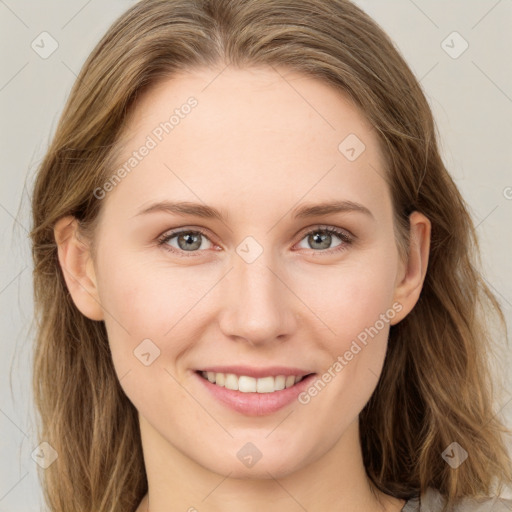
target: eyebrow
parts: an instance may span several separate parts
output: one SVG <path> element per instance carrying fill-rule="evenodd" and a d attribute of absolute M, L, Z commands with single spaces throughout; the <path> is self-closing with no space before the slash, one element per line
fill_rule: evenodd
<path fill-rule="evenodd" d="M 216 208 L 204 204 L 189 202 L 160 201 L 149 206 L 138 212 L 135 216 L 144 215 L 156 212 L 163 212 L 181 215 L 190 215 L 205 218 L 216 219 L 224 223 L 228 217 Z M 291 211 L 293 218 L 308 218 L 338 213 L 355 212 L 362 213 L 374 219 L 374 217 L 371 211 L 366 207 L 361 204 L 351 201 L 343 200 L 341 201 L 334 201 L 317 204 L 305 204 L 296 208 Z"/>
<path fill-rule="evenodd" d="M 366 207 L 361 204 L 351 201 L 345 200 L 343 201 L 336 201 L 323 203 L 314 205 L 315 204 L 305 204 L 292 211 L 294 218 L 306 218 L 331 214 L 337 213 L 354 212 L 362 213 L 374 219 L 374 217 L 371 211 Z"/>

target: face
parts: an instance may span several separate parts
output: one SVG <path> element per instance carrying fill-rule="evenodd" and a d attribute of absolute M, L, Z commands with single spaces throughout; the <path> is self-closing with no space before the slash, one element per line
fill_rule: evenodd
<path fill-rule="evenodd" d="M 234 477 L 283 476 L 314 462 L 334 449 L 353 426 L 376 386 L 386 352 L 388 331 L 412 308 L 398 296 L 405 269 L 399 259 L 394 233 L 391 197 L 383 177 L 385 170 L 375 132 L 348 98 L 318 80 L 281 69 L 203 70 L 180 74 L 157 85 L 139 100 L 130 118 L 119 168 L 127 166 L 95 194 L 102 198 L 102 212 L 96 236 L 94 275 L 115 366 L 122 388 L 137 409 L 147 435 L 204 468 Z M 194 203 L 200 206 L 191 212 L 170 203 Z M 339 208 L 310 209 L 325 203 L 336 203 Z M 208 369 L 214 385 L 199 373 Z M 290 374 L 303 379 L 291 386 Z M 261 457 L 252 468 L 248 458 Z M 226 389 L 238 386 L 246 391 Z"/>

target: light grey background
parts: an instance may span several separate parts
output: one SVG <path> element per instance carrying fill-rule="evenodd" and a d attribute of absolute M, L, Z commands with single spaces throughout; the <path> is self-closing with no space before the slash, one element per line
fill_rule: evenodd
<path fill-rule="evenodd" d="M 50 0 L 38 3 L 26 0 L 0 0 L 0 28 L 2 65 L 0 73 L 1 137 L 0 231 L 1 235 L 0 316 L 2 356 L 0 362 L 0 512 L 36 512 L 42 505 L 35 463 L 30 456 L 36 445 L 30 387 L 32 348 L 32 266 L 28 233 L 30 226 L 29 198 L 35 169 L 39 165 L 75 78 L 86 57 L 114 19 L 132 4 L 134 0 Z M 512 237 L 511 233 L 512 215 L 512 0 L 357 0 L 359 4 L 389 33 L 421 82 L 431 103 L 440 133 L 444 160 L 470 206 L 480 239 L 485 276 L 504 308 L 510 330 L 512 326 Z M 39 42 L 41 32 L 48 32 L 59 44 L 54 53 L 43 60 L 31 47 L 33 41 Z M 498 406 L 503 416 L 512 427 L 512 386 L 510 382 Z M 504 345 L 501 360 L 504 368 L 512 362 L 509 349 Z M 460 56 L 465 40 L 469 46 Z"/>

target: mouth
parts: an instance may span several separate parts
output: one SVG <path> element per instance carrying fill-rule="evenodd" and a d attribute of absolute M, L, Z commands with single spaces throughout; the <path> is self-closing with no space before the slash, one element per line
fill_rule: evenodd
<path fill-rule="evenodd" d="M 272 393 L 293 387 L 305 378 L 313 374 L 265 376 L 258 378 L 245 375 L 237 375 L 233 373 L 228 373 L 208 371 L 196 371 L 202 378 L 219 387 L 223 387 L 229 390 L 245 393 Z"/>
<path fill-rule="evenodd" d="M 200 386 L 206 393 L 205 397 L 213 398 L 216 402 L 238 413 L 248 416 L 260 416 L 272 414 L 283 408 L 296 402 L 298 397 L 315 379 L 316 373 L 309 373 L 296 369 L 275 369 L 261 370 L 241 369 L 235 373 L 224 371 L 212 371 L 213 369 L 193 371 Z M 245 375 L 250 372 L 254 375 Z"/>

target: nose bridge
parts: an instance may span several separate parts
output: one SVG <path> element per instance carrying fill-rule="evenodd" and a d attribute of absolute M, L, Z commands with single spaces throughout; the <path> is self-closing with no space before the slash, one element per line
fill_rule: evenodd
<path fill-rule="evenodd" d="M 293 305 L 290 301 L 290 293 L 279 277 L 279 272 L 274 268 L 278 267 L 270 249 L 262 250 L 253 262 L 247 255 L 252 251 L 254 256 L 255 247 L 249 244 L 249 251 L 244 253 L 244 244 L 240 244 L 237 253 L 242 249 L 241 256 L 235 253 L 233 267 L 227 278 L 227 285 L 221 327 L 226 335 L 242 337 L 255 344 L 269 342 L 279 337 L 290 333 L 293 328 Z"/>

